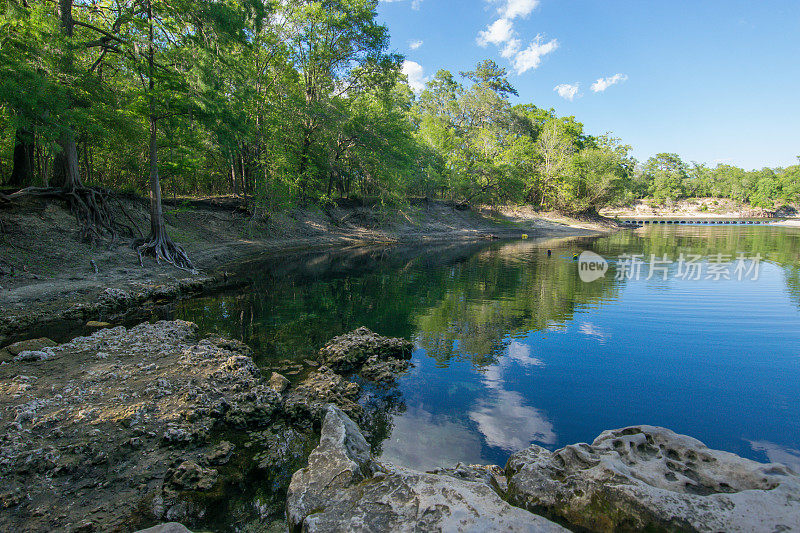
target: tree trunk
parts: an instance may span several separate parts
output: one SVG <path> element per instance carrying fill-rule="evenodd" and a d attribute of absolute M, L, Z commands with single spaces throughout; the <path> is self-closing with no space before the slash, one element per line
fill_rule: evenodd
<path fill-rule="evenodd" d="M 15 135 L 15 142 L 13 156 L 13 168 L 8 185 L 22 187 L 31 184 L 34 172 L 34 143 L 30 132 L 22 128 L 18 128 Z"/>
<path fill-rule="evenodd" d="M 304 204 L 306 200 L 306 189 L 308 180 L 306 174 L 308 170 L 310 157 L 311 137 L 311 129 L 304 126 L 302 150 L 301 153 L 299 173 L 300 177 L 300 192 L 301 202 Z"/>
<path fill-rule="evenodd" d="M 66 190 L 71 191 L 82 186 L 74 132 L 70 126 L 65 126 L 65 129 L 59 139 L 58 144 L 60 148 L 60 152 L 56 154 L 54 164 L 53 185 L 62 187 Z M 58 0 L 58 12 L 61 28 L 67 38 L 72 38 L 74 31 L 74 21 L 72 15 L 72 0 Z M 71 73 L 73 66 L 73 51 L 69 47 L 64 56 L 64 72 Z"/>
<path fill-rule="evenodd" d="M 80 176 L 79 164 L 76 143 L 74 133 L 71 129 L 67 129 L 63 133 L 58 142 L 61 151 L 56 153 L 54 163 L 53 182 L 53 186 L 60 187 L 66 190 L 73 190 L 82 186 L 82 182 Z"/>
<path fill-rule="evenodd" d="M 147 13 L 149 28 L 148 59 L 148 68 L 149 80 L 148 87 L 150 136 L 149 145 L 150 191 L 150 199 L 151 231 L 147 238 L 136 243 L 136 249 L 142 264 L 142 253 L 154 256 L 158 264 L 163 260 L 181 269 L 195 271 L 194 267 L 183 249 L 172 241 L 166 231 L 163 213 L 160 182 L 158 171 L 157 136 L 157 124 L 156 105 L 154 92 L 155 86 L 155 51 L 154 32 L 152 12 L 152 1 L 147 2 Z"/>
<path fill-rule="evenodd" d="M 150 121 L 149 163 L 150 177 L 150 204 L 151 226 L 151 236 L 158 237 L 165 235 L 165 229 L 162 204 L 161 201 L 161 192 L 160 181 L 158 171 L 157 148 L 157 122 L 155 117 L 151 112 Z"/>

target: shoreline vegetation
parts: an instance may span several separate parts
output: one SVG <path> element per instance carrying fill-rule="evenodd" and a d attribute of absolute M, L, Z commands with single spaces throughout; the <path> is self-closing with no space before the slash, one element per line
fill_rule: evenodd
<path fill-rule="evenodd" d="M 201 273 L 196 274 L 173 268 L 165 268 L 148 258 L 140 268 L 136 252 L 126 243 L 98 247 L 80 241 L 80 226 L 64 204 L 32 197 L 0 211 L 3 233 L 0 242 L 0 302 L 0 346 L 41 333 L 52 323 L 69 322 L 78 326 L 89 321 L 112 321 L 127 310 L 154 301 L 161 302 L 237 283 L 235 264 L 262 254 L 352 246 L 466 242 L 473 240 L 523 237 L 535 239 L 599 235 L 619 229 L 615 221 L 598 217 L 575 218 L 551 213 L 539 213 L 524 207 L 465 208 L 444 201 L 425 201 L 402 208 L 357 206 L 298 209 L 255 222 L 241 208 L 241 200 L 225 197 L 166 204 L 165 217 L 167 230 L 181 236 Z M 133 197 L 121 199 L 121 207 L 138 227 L 147 227 L 147 201 Z"/>
<path fill-rule="evenodd" d="M 755 207 L 750 204 L 725 198 L 709 197 L 685 198 L 678 200 L 666 202 L 659 202 L 652 199 L 642 199 L 628 205 L 607 207 L 600 210 L 601 215 L 615 219 L 640 217 L 649 218 L 716 218 L 769 219 L 773 218 L 786 219 L 796 218 L 798 214 L 797 208 L 790 206 L 784 206 L 780 209 L 767 209 L 760 207 Z"/>
<path fill-rule="evenodd" d="M 56 2 L 10 2 L 0 21 L 0 179 L 7 187 L 0 196 L 0 207 L 36 198 L 65 203 L 80 225 L 81 238 L 93 242 L 128 240 L 138 253 L 192 272 L 196 266 L 183 235 L 170 233 L 165 221 L 164 198 L 228 194 L 239 197 L 254 220 L 269 219 L 311 205 L 323 210 L 371 197 L 402 209 L 410 197 L 434 198 L 464 208 L 473 205 L 527 205 L 539 210 L 593 215 L 606 206 L 629 205 L 643 197 L 670 203 L 686 197 L 713 196 L 748 203 L 755 209 L 777 210 L 800 203 L 800 165 L 752 170 L 721 164 L 713 168 L 664 151 L 640 163 L 631 154 L 632 148 L 611 133 L 589 133 L 579 120 L 521 99 L 506 70 L 491 59 L 478 60 L 472 69 L 455 73 L 442 69 L 413 89 L 404 70 L 405 58 L 391 49 L 390 31 L 378 19 L 378 0 L 350 0 L 298 2 L 118 2 L 98 7 L 93 3 L 60 0 Z M 114 190 L 149 195 L 148 223 L 143 229 L 119 211 Z"/>

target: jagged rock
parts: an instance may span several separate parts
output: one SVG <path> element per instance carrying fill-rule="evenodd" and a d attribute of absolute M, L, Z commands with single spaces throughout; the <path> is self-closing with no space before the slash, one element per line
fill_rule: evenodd
<path fill-rule="evenodd" d="M 376 356 L 371 356 L 363 365 L 357 373 L 367 380 L 387 385 L 394 385 L 399 375 L 406 371 L 411 364 L 409 360 L 395 359 L 380 359 Z"/>
<path fill-rule="evenodd" d="M 320 362 L 339 372 L 345 372 L 355 370 L 373 356 L 378 360 L 398 359 L 403 360 L 410 359 L 413 348 L 413 344 L 405 339 L 385 337 L 374 333 L 364 326 L 353 331 L 334 338 L 320 350 Z"/>
<path fill-rule="evenodd" d="M 14 356 L 14 361 L 19 361 L 23 362 L 30 361 L 41 361 L 46 360 L 53 357 L 53 353 L 50 348 L 46 348 L 42 350 L 24 351 L 20 352 L 15 358 Z"/>
<path fill-rule="evenodd" d="M 800 531 L 800 477 L 783 465 L 757 463 L 723 451 L 711 450 L 695 439 L 653 426 L 639 426 L 603 432 L 592 444 L 571 445 L 553 452 L 534 445 L 511 456 L 506 467 L 509 503 L 535 510 L 543 510 L 580 528 L 603 532 L 626 530 L 736 532 Z"/>
<path fill-rule="evenodd" d="M 255 455 L 254 459 L 262 470 L 272 469 L 288 463 L 295 463 L 301 461 L 304 456 L 305 447 L 309 436 L 290 428 L 275 428 L 259 432 L 251 432 L 251 437 L 263 451 Z"/>
<path fill-rule="evenodd" d="M 456 467 L 448 468 L 438 468 L 428 472 L 432 474 L 445 475 L 464 480 L 471 481 L 481 482 L 492 488 L 501 495 L 506 493 L 507 489 L 507 480 L 504 472 L 498 465 L 464 465 L 460 463 Z"/>
<path fill-rule="evenodd" d="M 208 465 L 222 464 L 229 454 L 228 446 L 208 438 L 212 435 L 233 434 L 237 429 L 264 430 L 280 415 L 281 401 L 240 343 L 197 339 L 197 325 L 182 321 L 163 321 L 130 327 L 106 328 L 54 347 L 41 348 L 49 357 L 43 360 L 14 361 L 0 366 L 0 480 L 0 505 L 15 505 L 18 512 L 0 514 L 0 530 L 64 531 L 90 516 L 98 531 L 122 530 L 134 515 L 144 520 L 180 520 L 202 514 L 205 503 L 193 500 L 182 492 L 206 488 L 215 477 Z M 143 511 L 142 502 L 162 498 L 160 504 L 146 507 L 154 512 Z M 190 459 L 198 468 L 185 464 L 172 472 L 170 468 Z M 215 498 L 219 483 L 205 495 Z M 39 508 L 48 508 L 48 513 L 33 514 Z"/>
<path fill-rule="evenodd" d="M 182 491 L 203 491 L 211 489 L 218 479 L 218 473 L 215 469 L 204 468 L 192 461 L 187 460 L 182 462 L 177 468 L 168 472 L 165 484 L 167 488 L 177 492 Z"/>
<path fill-rule="evenodd" d="M 417 472 L 403 468 L 380 464 L 371 457 L 369 446 L 354 422 L 336 406 L 328 406 L 319 446 L 310 454 L 308 466 L 293 474 L 287 498 L 287 516 L 291 528 L 301 528 L 305 531 L 498 531 L 561 532 L 566 530 L 542 517 L 509 505 L 484 483 L 458 479 L 454 477 Z"/>
<path fill-rule="evenodd" d="M 136 533 L 192 533 L 188 528 L 177 522 L 170 522 L 168 523 L 160 524 L 149 528 L 137 531 Z"/>
<path fill-rule="evenodd" d="M 285 400 L 285 408 L 287 412 L 301 418 L 310 417 L 320 422 L 324 416 L 327 405 L 331 403 L 337 405 L 349 415 L 357 419 L 361 417 L 363 410 L 356 402 L 360 389 L 357 384 L 349 381 L 334 372 L 326 366 L 322 366 L 317 371 L 312 373 L 289 393 Z"/>
<path fill-rule="evenodd" d="M 270 379 L 270 385 L 272 389 L 279 393 L 284 392 L 288 387 L 290 382 L 287 378 L 280 374 L 276 372 L 272 372 Z"/>
<path fill-rule="evenodd" d="M 212 465 L 221 465 L 227 463 L 235 447 L 235 445 L 227 441 L 221 441 L 213 450 L 205 455 L 205 460 Z"/>

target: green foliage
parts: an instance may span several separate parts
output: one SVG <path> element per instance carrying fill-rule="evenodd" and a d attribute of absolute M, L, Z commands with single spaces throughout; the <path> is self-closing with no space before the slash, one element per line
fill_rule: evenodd
<path fill-rule="evenodd" d="M 441 69 L 416 96 L 401 73 L 402 57 L 389 51 L 389 30 L 377 21 L 377 0 L 153 0 L 73 1 L 74 34 L 68 38 L 51 2 L 0 1 L 0 182 L 10 177 L 16 143 L 33 143 L 36 181 L 49 182 L 58 140 L 66 130 L 75 132 L 83 181 L 87 184 L 142 192 L 147 191 L 149 116 L 156 115 L 159 168 L 166 195 L 233 193 L 243 197 L 257 215 L 311 201 L 327 204 L 339 198 L 379 198 L 382 203 L 403 202 L 409 196 L 441 197 L 460 202 L 528 203 L 540 208 L 583 213 L 649 196 L 663 203 L 689 196 L 727 197 L 767 208 L 800 202 L 800 166 L 749 172 L 730 166 L 687 165 L 676 154 L 659 154 L 640 166 L 629 156 L 630 148 L 610 136 L 589 136 L 580 121 L 531 104 L 511 105 L 509 97 L 519 95 L 502 67 L 487 59 L 458 76 Z M 153 72 L 149 68 L 150 32 L 147 7 L 153 10 Z"/>

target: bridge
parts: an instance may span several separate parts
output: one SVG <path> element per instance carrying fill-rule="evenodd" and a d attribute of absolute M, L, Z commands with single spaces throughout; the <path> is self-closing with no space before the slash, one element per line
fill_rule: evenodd
<path fill-rule="evenodd" d="M 767 219 L 740 219 L 688 218 L 625 218 L 620 221 L 623 225 L 630 226 L 637 226 L 665 224 L 678 225 L 736 225 L 767 224 L 777 220 L 773 218 Z"/>

